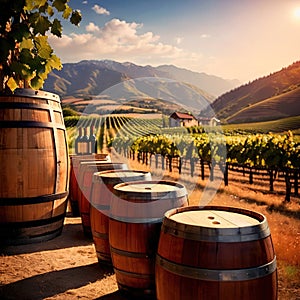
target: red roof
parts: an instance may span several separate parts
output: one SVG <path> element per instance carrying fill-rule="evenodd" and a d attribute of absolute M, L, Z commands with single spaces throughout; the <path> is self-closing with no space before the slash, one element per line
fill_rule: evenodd
<path fill-rule="evenodd" d="M 176 119 L 187 119 L 191 120 L 196 118 L 194 116 L 187 113 L 174 112 L 170 117 Z"/>

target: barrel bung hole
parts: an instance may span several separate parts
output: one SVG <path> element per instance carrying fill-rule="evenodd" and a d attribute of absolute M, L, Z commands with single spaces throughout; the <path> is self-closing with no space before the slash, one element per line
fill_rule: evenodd
<path fill-rule="evenodd" d="M 217 225 L 221 224 L 221 223 L 217 221 L 215 221 L 211 222 L 215 225 Z"/>

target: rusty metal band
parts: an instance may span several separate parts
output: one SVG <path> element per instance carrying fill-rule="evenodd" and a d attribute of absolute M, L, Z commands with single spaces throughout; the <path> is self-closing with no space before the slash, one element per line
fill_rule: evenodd
<path fill-rule="evenodd" d="M 26 121 L 0 121 L 0 128 L 49 128 L 54 129 L 52 128 L 60 129 L 65 131 L 66 130 L 64 125 L 62 124 L 48 122 L 44 122 Z"/>
<path fill-rule="evenodd" d="M 116 274 L 119 273 L 123 275 L 139 279 L 154 280 L 154 275 L 152 274 L 145 274 L 137 273 L 121 270 L 117 268 L 114 265 L 114 270 Z"/>
<path fill-rule="evenodd" d="M 4 102 L 0 103 L 0 108 L 3 109 L 30 109 L 47 111 L 52 110 L 56 112 L 62 113 L 62 110 L 59 108 L 54 108 L 50 106 L 47 104 L 38 104 L 22 102 L 18 103 L 19 102 Z"/>
<path fill-rule="evenodd" d="M 126 223 L 143 224 L 162 223 L 163 219 L 164 218 L 140 218 L 126 217 L 118 216 L 110 214 L 110 218 L 114 220 L 119 221 Z"/>
<path fill-rule="evenodd" d="M 227 243 L 246 242 L 258 240 L 266 238 L 270 235 L 270 230 L 266 221 L 258 225 L 245 227 L 231 228 L 214 228 L 199 226 L 195 226 L 191 225 L 187 226 L 186 224 L 176 222 L 173 220 L 165 218 L 163 221 L 162 232 L 177 237 L 189 240 L 211 242 L 222 242 Z"/>
<path fill-rule="evenodd" d="M 45 219 L 35 220 L 31 221 L 11 222 L 0 222 L 1 229 L 4 233 L 7 229 L 9 233 L 10 230 L 16 230 L 26 228 L 31 228 L 48 225 L 53 224 L 57 222 L 63 222 L 66 214 L 64 213 L 59 215 Z"/>
<path fill-rule="evenodd" d="M 109 238 L 107 233 L 102 233 L 94 231 L 92 231 L 92 233 L 93 237 L 102 239 L 106 240 L 110 239 Z"/>
<path fill-rule="evenodd" d="M 68 195 L 68 191 L 65 192 L 53 194 L 45 195 L 34 197 L 30 197 L 10 198 L 0 198 L 0 206 L 6 206 L 25 205 L 30 205 L 43 203 L 50 202 L 57 200 L 65 199 Z"/>
<path fill-rule="evenodd" d="M 54 101 L 60 103 L 60 99 L 59 95 L 50 92 L 39 90 L 25 89 L 21 88 L 17 88 L 14 92 L 14 96 L 27 97 L 33 98 L 37 98 L 49 100 Z"/>
<path fill-rule="evenodd" d="M 131 252 L 115 248 L 114 247 L 110 245 L 110 250 L 112 254 L 116 254 L 122 256 L 133 258 L 151 259 L 151 258 L 155 257 L 155 253 L 151 254 L 151 253 Z"/>

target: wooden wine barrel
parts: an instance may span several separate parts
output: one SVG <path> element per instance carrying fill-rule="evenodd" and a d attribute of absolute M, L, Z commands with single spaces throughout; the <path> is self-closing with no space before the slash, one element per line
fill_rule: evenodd
<path fill-rule="evenodd" d="M 1 243 L 14 244 L 25 244 L 48 240 L 60 234 L 62 230 L 67 204 L 69 177 L 69 162 L 66 138 L 66 131 L 59 97 L 55 94 L 24 89 L 20 89 L 12 96 L 0 96 L 0 180 L 1 184 L 0 191 L 0 237 Z"/>
<path fill-rule="evenodd" d="M 114 188 L 116 196 L 111 199 L 111 212 L 109 220 L 109 239 L 112 261 L 118 286 L 121 291 L 126 292 L 134 296 L 148 296 L 155 295 L 155 282 L 154 275 L 155 259 L 162 221 L 165 212 L 169 209 L 188 205 L 187 194 L 186 188 L 182 185 L 178 183 L 170 181 L 143 181 L 139 182 L 131 182 L 118 184 Z"/>
<path fill-rule="evenodd" d="M 111 200 L 114 195 L 114 186 L 123 182 L 142 181 L 151 180 L 151 176 L 150 172 L 134 170 L 110 170 L 94 173 L 91 195 L 90 217 L 92 234 L 99 263 L 112 264 L 111 259 L 110 249 L 108 236 L 109 230 L 109 222 L 110 206 Z"/>
<path fill-rule="evenodd" d="M 72 215 L 75 217 L 81 216 L 80 215 L 78 200 L 78 176 L 79 166 L 81 162 L 86 161 L 90 161 L 101 160 L 109 162 L 111 162 L 110 156 L 108 154 L 102 153 L 98 153 L 96 154 L 90 154 L 86 155 L 76 154 L 70 154 L 70 173 L 69 194 L 69 199 L 72 211 Z"/>
<path fill-rule="evenodd" d="M 262 214 L 240 208 L 212 206 L 202 207 L 190 206 L 190 207 L 171 210 L 166 213 L 161 230 L 158 249 L 157 253 L 155 275 L 157 299 L 162 300 L 170 299 L 174 300 L 185 299 L 200 299 L 225 300 L 229 299 L 258 300 L 277 300 L 277 279 L 276 260 L 269 228 L 266 219 Z"/>
<path fill-rule="evenodd" d="M 93 174 L 97 172 L 108 170 L 117 170 L 121 169 L 126 170 L 128 169 L 127 164 L 123 163 L 115 163 L 103 161 L 85 161 L 81 162 L 79 167 L 78 182 L 79 186 L 78 193 L 79 208 L 82 222 L 83 231 L 86 236 L 92 238 L 91 226 L 90 217 L 90 211 L 91 193 Z"/>

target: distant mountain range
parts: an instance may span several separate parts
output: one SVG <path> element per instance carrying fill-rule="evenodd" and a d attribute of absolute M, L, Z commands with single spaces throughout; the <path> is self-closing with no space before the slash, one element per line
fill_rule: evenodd
<path fill-rule="evenodd" d="M 289 66 L 277 72 L 255 80 L 245 85 L 239 85 L 238 81 L 226 80 L 219 77 L 195 72 L 169 65 L 165 65 L 157 67 L 145 66 L 139 66 L 129 62 L 121 63 L 109 60 L 96 61 L 93 60 L 70 64 L 64 64 L 62 71 L 55 71 L 51 73 L 44 85 L 45 90 L 59 94 L 62 98 L 73 97 L 84 99 L 88 99 L 101 95 L 99 99 L 111 99 L 116 103 L 133 102 L 137 105 L 136 101 L 148 99 L 152 101 L 156 99 L 167 101 L 164 110 L 173 103 L 176 107 L 180 107 L 195 114 L 201 113 L 201 116 L 208 117 L 214 115 L 224 123 L 240 123 L 273 120 L 287 117 L 300 115 L 300 62 L 296 62 Z"/>
<path fill-rule="evenodd" d="M 237 88 L 218 97 L 212 104 L 210 110 L 215 113 L 218 118 L 227 123 L 240 123 L 261 121 L 274 120 L 287 117 L 300 115 L 300 62 L 296 62 L 291 65 L 279 71 Z M 204 110 L 202 114 L 207 116 L 209 110 Z"/>
<path fill-rule="evenodd" d="M 156 78 L 158 82 L 167 79 L 179 85 L 183 84 L 187 84 L 189 89 L 195 89 L 195 93 L 199 93 L 210 101 L 223 93 L 232 89 L 240 84 L 237 80 L 228 80 L 215 76 L 202 73 L 193 72 L 188 70 L 175 67 L 171 65 L 166 65 L 157 67 L 147 66 L 140 66 L 129 62 L 125 63 L 120 63 L 115 61 L 107 60 L 95 61 L 97 60 L 87 60 L 76 63 L 67 63 L 63 65 L 63 69 L 59 71 L 55 70 L 51 73 L 45 83 L 44 88 L 46 90 L 57 93 L 62 97 L 69 96 L 84 97 L 82 96 L 98 95 L 105 92 L 105 90 L 125 81 L 139 79 L 139 83 L 142 78 Z M 164 89 L 160 94 L 163 95 L 167 94 L 171 95 L 173 92 Z"/>

